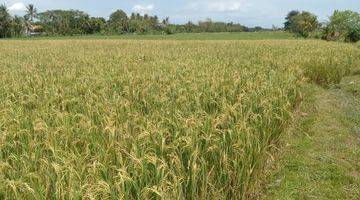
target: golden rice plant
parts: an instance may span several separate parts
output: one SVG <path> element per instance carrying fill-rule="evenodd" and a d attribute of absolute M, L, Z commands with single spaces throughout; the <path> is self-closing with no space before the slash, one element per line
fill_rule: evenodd
<path fill-rule="evenodd" d="M 267 153 L 285 131 L 300 97 L 299 90 L 306 80 L 312 80 L 325 86 L 337 82 L 355 66 L 359 65 L 360 51 L 352 45 L 314 41 L 267 40 L 257 41 L 140 41 L 98 40 L 39 40 L 35 41 L 0 41 L 0 199 L 244 199 L 252 192 L 267 158 Z"/>

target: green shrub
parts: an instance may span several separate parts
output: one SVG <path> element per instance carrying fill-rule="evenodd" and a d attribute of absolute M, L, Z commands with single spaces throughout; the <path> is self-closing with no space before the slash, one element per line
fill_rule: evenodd
<path fill-rule="evenodd" d="M 325 28 L 323 32 L 323 34 L 322 38 L 329 41 L 337 41 L 356 42 L 360 40 L 360 14 L 356 12 L 348 10 L 346 11 L 335 11 L 331 17 L 330 16 L 329 22 Z"/>
<path fill-rule="evenodd" d="M 356 42 L 360 41 L 360 23 L 355 26 L 351 27 L 347 37 L 347 40 L 351 42 Z"/>

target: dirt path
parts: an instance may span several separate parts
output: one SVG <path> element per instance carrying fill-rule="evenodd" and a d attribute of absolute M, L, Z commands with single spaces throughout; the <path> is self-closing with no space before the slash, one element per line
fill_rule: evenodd
<path fill-rule="evenodd" d="M 346 77 L 337 88 L 327 90 L 313 85 L 306 88 L 307 96 L 312 96 L 302 105 L 300 117 L 296 120 L 297 127 L 292 128 L 290 133 L 284 141 L 283 148 L 276 159 L 274 168 L 269 171 L 268 179 L 269 179 L 263 199 L 360 199 L 360 76 Z"/>

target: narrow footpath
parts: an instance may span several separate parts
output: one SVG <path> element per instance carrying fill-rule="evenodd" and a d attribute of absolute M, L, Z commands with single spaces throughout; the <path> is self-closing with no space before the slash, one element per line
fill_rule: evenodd
<path fill-rule="evenodd" d="M 305 88 L 307 99 L 302 105 L 299 112 L 299 116 L 295 121 L 294 125 L 282 142 L 283 147 L 277 154 L 274 163 L 267 173 L 267 182 L 265 185 L 265 194 L 263 194 L 261 199 L 352 199 L 360 199 L 360 73 L 354 73 L 353 76 L 344 78 L 340 84 L 330 89 L 325 89 L 314 85 L 310 85 Z"/>

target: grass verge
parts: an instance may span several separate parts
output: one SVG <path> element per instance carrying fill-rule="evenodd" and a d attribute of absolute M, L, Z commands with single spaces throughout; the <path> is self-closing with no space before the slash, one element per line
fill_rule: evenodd
<path fill-rule="evenodd" d="M 357 76 L 347 77 L 335 88 L 327 90 L 314 85 L 310 85 L 305 88 L 306 94 L 309 98 L 305 99 L 300 109 L 296 124 L 285 139 L 283 143 L 284 147 L 279 154 L 276 163 L 269 171 L 268 178 L 270 180 L 266 186 L 266 192 L 263 199 L 360 199 L 360 148 L 360 99 L 359 92 L 360 76 L 356 75 Z"/>

